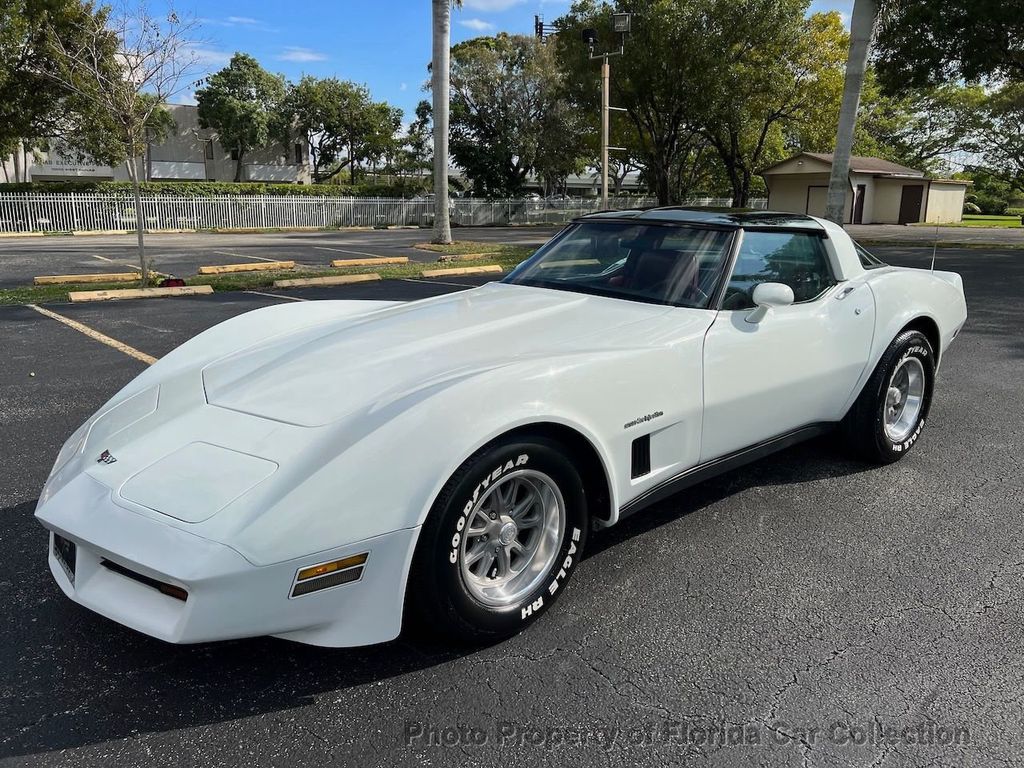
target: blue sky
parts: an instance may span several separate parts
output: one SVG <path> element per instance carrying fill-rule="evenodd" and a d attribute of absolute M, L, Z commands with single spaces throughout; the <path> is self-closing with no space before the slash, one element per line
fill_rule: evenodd
<path fill-rule="evenodd" d="M 331 2 L 284 2 L 277 0 L 178 0 L 177 9 L 191 12 L 200 20 L 203 42 L 196 50 L 210 72 L 224 67 L 234 50 L 254 55 L 264 67 L 295 81 L 305 73 L 320 77 L 334 76 L 366 84 L 376 99 L 385 100 L 402 108 L 408 121 L 418 101 L 428 96 L 422 90 L 430 57 L 430 0 L 335 0 Z M 453 11 L 452 42 L 498 31 L 532 34 L 534 14 L 541 14 L 550 22 L 567 10 L 571 0 L 464 0 L 462 9 Z M 836 10 L 849 15 L 853 0 L 815 0 L 810 10 Z"/>

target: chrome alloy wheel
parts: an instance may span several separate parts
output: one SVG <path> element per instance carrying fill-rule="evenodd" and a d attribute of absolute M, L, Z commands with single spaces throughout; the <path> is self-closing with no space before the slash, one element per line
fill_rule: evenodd
<path fill-rule="evenodd" d="M 918 358 L 911 356 L 905 358 L 898 366 L 891 377 L 884 404 L 884 420 L 886 437 L 894 443 L 901 443 L 909 437 L 915 428 L 922 409 L 925 387 L 925 373 L 923 365 Z"/>
<path fill-rule="evenodd" d="M 480 497 L 469 514 L 460 546 L 460 567 L 465 583 L 475 598 L 489 606 L 503 606 L 516 604 L 535 590 L 538 584 L 547 574 L 555 562 L 566 526 L 566 510 L 562 495 L 554 481 L 543 473 L 531 470 L 519 470 L 503 476 Z"/>

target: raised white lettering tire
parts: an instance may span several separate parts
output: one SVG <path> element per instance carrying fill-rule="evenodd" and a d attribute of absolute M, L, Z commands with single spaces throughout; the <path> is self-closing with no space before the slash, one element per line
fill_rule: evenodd
<path fill-rule="evenodd" d="M 926 336 L 915 329 L 901 332 L 886 350 L 858 398 L 844 419 L 842 429 L 847 442 L 856 453 L 867 460 L 882 463 L 892 463 L 903 457 L 917 441 L 924 427 L 932 397 L 935 374 L 935 359 L 932 347 Z"/>
<path fill-rule="evenodd" d="M 535 621 L 560 595 L 580 561 L 588 528 L 583 482 L 563 446 L 543 436 L 519 435 L 487 445 L 468 459 L 446 483 L 432 507 L 419 538 L 407 591 L 407 611 L 425 628 L 465 642 L 483 642 L 513 635 Z"/>

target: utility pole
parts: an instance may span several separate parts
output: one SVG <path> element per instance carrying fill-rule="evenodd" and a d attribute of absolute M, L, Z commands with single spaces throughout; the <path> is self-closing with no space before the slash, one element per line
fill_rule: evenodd
<path fill-rule="evenodd" d="M 601 152 L 601 210 L 607 210 L 609 205 L 608 182 L 609 149 L 622 151 L 626 148 L 609 146 L 610 118 L 610 111 L 627 111 L 623 108 L 610 106 L 610 57 L 624 54 L 624 45 L 625 37 L 631 30 L 632 13 L 615 13 L 613 17 L 613 30 L 620 35 L 620 45 L 618 50 L 595 54 L 597 39 L 597 30 L 590 28 L 584 29 L 582 34 L 584 43 L 588 46 L 590 60 L 601 59 Z"/>
<path fill-rule="evenodd" d="M 601 78 L 602 82 L 601 133 L 601 210 L 607 210 L 609 205 L 608 188 L 609 138 L 610 116 L 610 66 L 608 54 L 606 52 L 602 58 Z"/>

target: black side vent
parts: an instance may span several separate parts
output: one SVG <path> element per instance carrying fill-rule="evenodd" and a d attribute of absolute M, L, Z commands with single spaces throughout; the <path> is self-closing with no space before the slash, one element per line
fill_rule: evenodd
<path fill-rule="evenodd" d="M 631 477 L 634 479 L 648 474 L 651 470 L 650 435 L 648 434 L 634 440 L 632 444 L 632 452 Z"/>

